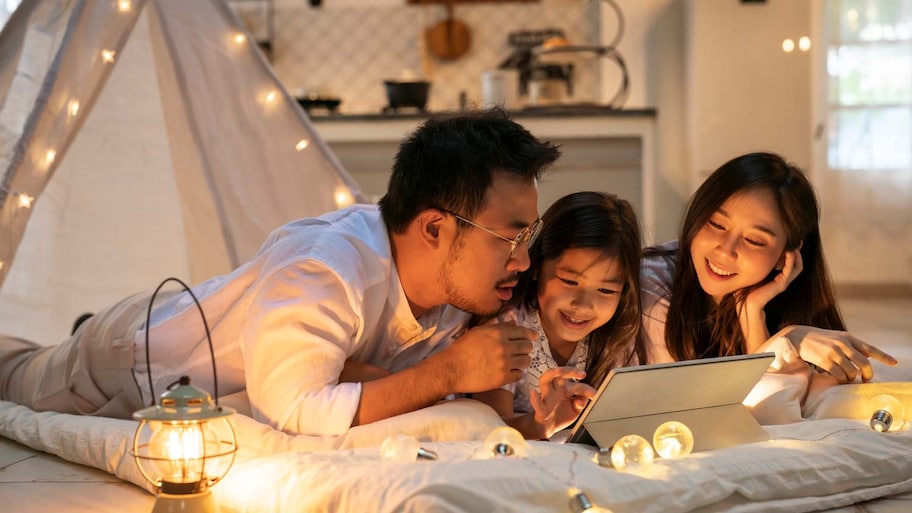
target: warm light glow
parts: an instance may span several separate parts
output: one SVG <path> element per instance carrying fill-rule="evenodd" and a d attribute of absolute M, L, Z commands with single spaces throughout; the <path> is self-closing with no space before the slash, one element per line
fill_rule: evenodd
<path fill-rule="evenodd" d="M 694 444 L 694 440 L 692 432 L 689 427 L 682 423 L 677 421 L 668 421 L 657 427 L 653 436 L 653 445 L 657 453 L 663 458 L 669 459 L 687 455 L 691 453 Z"/>
<path fill-rule="evenodd" d="M 653 464 L 655 454 L 651 446 L 647 440 L 638 435 L 626 435 L 618 440 L 613 446 L 611 452 L 611 457 L 612 463 L 615 469 L 621 470 L 628 469 L 635 470 L 639 467 Z"/>
<path fill-rule="evenodd" d="M 344 208 L 349 206 L 354 203 L 354 198 L 350 191 L 345 186 L 339 186 L 335 192 L 334 197 L 337 208 Z"/>
<path fill-rule="evenodd" d="M 305 139 L 301 139 L 296 143 L 295 148 L 297 151 L 301 151 L 305 149 L 309 146 L 309 140 Z"/>
<path fill-rule="evenodd" d="M 788 53 L 792 52 L 795 48 L 795 43 L 792 39 L 788 38 L 782 41 L 782 48 L 784 52 Z"/>
<path fill-rule="evenodd" d="M 805 52 L 808 51 L 811 47 L 811 41 L 809 37 L 805 36 L 804 36 L 799 39 L 798 45 L 800 50 Z"/>
<path fill-rule="evenodd" d="M 4 266 L 4 262 L 2 261 L 0 261 L 0 270 L 2 270 Z"/>
<path fill-rule="evenodd" d="M 243 33 L 237 33 L 233 38 L 234 42 L 238 44 L 241 44 L 245 42 L 246 38 Z"/>
<path fill-rule="evenodd" d="M 54 161 L 56 157 L 56 151 L 53 149 L 48 149 L 46 153 L 45 159 L 47 164 L 52 164 Z"/>
<path fill-rule="evenodd" d="M 25 208 L 30 208 L 35 198 L 24 193 L 19 193 L 19 206 Z"/>
<path fill-rule="evenodd" d="M 80 104 L 78 100 L 71 100 L 68 104 L 68 112 L 71 117 L 75 117 L 78 113 L 80 108 Z"/>
<path fill-rule="evenodd" d="M 102 50 L 101 54 L 102 58 L 105 63 L 113 63 L 116 52 L 115 52 L 111 50 Z"/>
<path fill-rule="evenodd" d="M 118 0 L 117 3 L 117 7 L 120 12 L 128 12 L 131 10 L 132 6 L 132 2 L 129 0 Z"/>
<path fill-rule="evenodd" d="M 275 91 L 271 91 L 266 94 L 265 99 L 266 103 L 271 103 L 275 101 L 277 97 L 277 93 Z"/>
<path fill-rule="evenodd" d="M 855 9 L 851 9 L 846 12 L 847 19 L 848 21 L 853 22 L 857 21 L 858 19 L 858 11 Z"/>
<path fill-rule="evenodd" d="M 204 468 L 203 464 L 204 448 L 204 437 L 203 428 L 206 424 L 190 423 L 173 424 L 169 423 L 157 423 L 148 443 L 149 449 L 149 455 L 158 471 L 163 482 L 176 483 L 193 483 L 202 480 Z"/>

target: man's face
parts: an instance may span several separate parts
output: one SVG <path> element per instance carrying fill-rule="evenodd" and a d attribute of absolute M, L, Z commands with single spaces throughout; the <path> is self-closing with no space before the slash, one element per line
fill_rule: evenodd
<path fill-rule="evenodd" d="M 511 298 L 518 279 L 518 273 L 527 269 L 530 264 L 527 245 L 519 244 L 510 258 L 511 247 L 510 243 L 482 229 L 465 224 L 451 216 L 448 222 L 462 225 L 462 234 L 453 241 L 448 255 L 439 273 L 439 282 L 446 295 L 448 303 L 467 312 L 482 315 L 494 314 Z M 515 238 L 521 231 L 534 223 L 538 217 L 537 205 L 538 193 L 535 183 L 519 181 L 503 173 L 495 173 L 492 183 L 486 194 L 486 206 L 471 221 L 509 239 Z"/>

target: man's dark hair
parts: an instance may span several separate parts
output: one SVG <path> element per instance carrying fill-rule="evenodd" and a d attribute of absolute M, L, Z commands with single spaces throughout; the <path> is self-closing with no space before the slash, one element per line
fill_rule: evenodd
<path fill-rule="evenodd" d="M 383 219 L 390 232 L 402 233 L 420 212 L 429 208 L 439 208 L 452 211 L 471 219 L 483 209 L 487 191 L 495 173 L 501 172 L 521 180 L 533 181 L 538 179 L 543 171 L 560 156 L 557 146 L 539 140 L 523 127 L 510 119 L 502 109 L 494 109 L 451 116 L 430 118 L 403 141 L 398 150 L 386 194 L 379 202 Z"/>

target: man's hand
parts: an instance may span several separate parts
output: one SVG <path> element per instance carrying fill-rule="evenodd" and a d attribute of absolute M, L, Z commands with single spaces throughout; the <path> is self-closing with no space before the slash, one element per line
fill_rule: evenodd
<path fill-rule="evenodd" d="M 831 375 L 841 383 L 848 383 L 856 380 L 860 373 L 862 381 L 866 382 L 873 378 L 874 371 L 869 359 L 874 358 L 888 365 L 896 365 L 897 361 L 894 357 L 844 331 L 830 330 L 808 326 L 790 326 L 780 331 L 777 335 L 783 335 L 797 348 L 801 359 L 816 366 Z"/>
<path fill-rule="evenodd" d="M 534 421 L 540 438 L 548 438 L 561 429 L 571 424 L 585 407 L 589 400 L 595 396 L 596 390 L 591 385 L 577 381 L 585 377 L 585 372 L 573 367 L 558 367 L 546 371 L 539 380 L 539 391 L 533 391 L 530 399 L 534 412 Z"/>
<path fill-rule="evenodd" d="M 497 388 L 505 384 L 515 382 L 521 378 L 523 369 L 527 368 L 531 362 L 532 341 L 539 334 L 534 330 L 510 323 L 500 323 L 480 326 L 469 330 L 436 356 L 447 360 L 454 391 L 463 393 L 480 392 Z"/>

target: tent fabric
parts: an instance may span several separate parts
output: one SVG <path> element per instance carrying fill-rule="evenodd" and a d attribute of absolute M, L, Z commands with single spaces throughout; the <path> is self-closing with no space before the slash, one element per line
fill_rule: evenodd
<path fill-rule="evenodd" d="M 229 271 L 252 256 L 271 230 L 295 218 L 317 215 L 364 199 L 359 189 L 322 140 L 297 102 L 285 91 L 243 27 L 223 0 L 30 0 L 23 3 L 0 34 L 0 302 L 0 332 L 52 345 L 68 335 L 73 320 L 83 312 L 94 311 L 134 292 L 153 289 L 166 277 L 175 276 L 192 283 Z"/>

